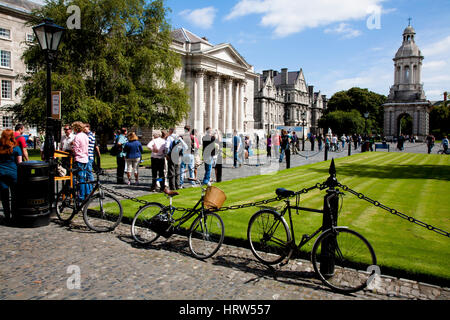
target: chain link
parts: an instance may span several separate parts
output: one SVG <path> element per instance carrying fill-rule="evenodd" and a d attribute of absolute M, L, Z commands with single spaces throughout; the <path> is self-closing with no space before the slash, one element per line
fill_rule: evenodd
<path fill-rule="evenodd" d="M 387 206 L 382 204 L 378 201 L 376 201 L 368 197 L 363 194 L 353 190 L 347 186 L 342 184 L 338 183 L 338 187 L 345 191 L 349 192 L 356 196 L 360 199 L 368 202 L 372 204 L 377 207 L 381 208 L 389 212 L 394 215 L 398 216 L 412 223 L 416 224 L 429 230 L 445 236 L 450 237 L 450 233 L 419 220 L 405 214 L 395 209 L 393 209 Z"/>

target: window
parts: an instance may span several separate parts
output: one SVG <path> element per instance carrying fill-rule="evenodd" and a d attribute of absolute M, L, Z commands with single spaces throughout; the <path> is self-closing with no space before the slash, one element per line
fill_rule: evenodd
<path fill-rule="evenodd" d="M 2 119 L 2 125 L 3 129 L 12 129 L 12 118 L 9 116 L 3 116 Z"/>
<path fill-rule="evenodd" d="M 11 38 L 10 30 L 9 29 L 1 28 L 0 29 L 0 38 L 9 39 Z"/>
<path fill-rule="evenodd" d="M 1 81 L 2 99 L 11 99 L 12 97 L 12 84 L 10 80 L 3 80 Z"/>
<path fill-rule="evenodd" d="M 31 43 L 35 40 L 33 39 L 35 39 L 33 34 L 31 34 L 27 33 L 26 36 L 26 42 Z"/>
<path fill-rule="evenodd" d="M 0 50 L 0 65 L 1 67 L 5 67 L 10 68 L 11 66 L 11 52 L 9 51 Z"/>

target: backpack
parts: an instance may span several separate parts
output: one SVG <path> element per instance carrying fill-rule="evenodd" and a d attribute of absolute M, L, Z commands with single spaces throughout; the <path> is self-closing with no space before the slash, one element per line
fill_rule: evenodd
<path fill-rule="evenodd" d="M 110 151 L 110 154 L 111 156 L 115 156 L 119 155 L 122 150 L 122 146 L 119 146 L 118 141 L 118 139 L 116 139 L 114 144 Z"/>
<path fill-rule="evenodd" d="M 172 151 L 174 148 L 178 148 L 179 150 L 179 156 L 182 157 L 183 155 L 183 149 L 181 145 L 181 142 L 179 138 L 176 138 L 172 143 L 168 153 L 170 157 L 172 153 Z"/>

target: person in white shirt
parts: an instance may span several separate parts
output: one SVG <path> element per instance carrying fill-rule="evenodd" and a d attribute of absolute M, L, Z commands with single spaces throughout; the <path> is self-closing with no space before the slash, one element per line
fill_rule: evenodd
<path fill-rule="evenodd" d="M 156 191 L 156 182 L 157 178 L 162 179 L 160 183 L 160 191 L 163 191 L 165 186 L 164 168 L 165 160 L 165 146 L 166 140 L 161 137 L 161 133 L 157 131 L 153 131 L 153 139 L 148 143 L 147 147 L 152 151 L 151 156 L 152 181 L 152 183 L 150 191 Z"/>
<path fill-rule="evenodd" d="M 72 150 L 72 143 L 75 137 L 75 134 L 73 133 L 70 125 L 65 125 L 64 128 L 64 134 L 61 139 L 60 146 L 60 150 L 67 152 L 71 152 Z"/>

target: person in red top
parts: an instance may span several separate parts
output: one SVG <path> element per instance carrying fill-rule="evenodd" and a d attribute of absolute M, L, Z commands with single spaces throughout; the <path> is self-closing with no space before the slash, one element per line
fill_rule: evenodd
<path fill-rule="evenodd" d="M 18 124 L 15 126 L 15 130 L 14 135 L 17 142 L 18 146 L 20 146 L 23 156 L 23 161 L 29 161 L 29 158 L 27 150 L 27 145 L 25 137 L 23 136 L 24 130 L 24 125 L 22 124 Z"/>

